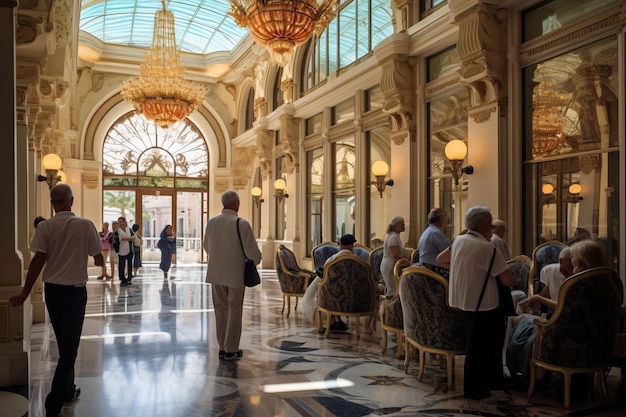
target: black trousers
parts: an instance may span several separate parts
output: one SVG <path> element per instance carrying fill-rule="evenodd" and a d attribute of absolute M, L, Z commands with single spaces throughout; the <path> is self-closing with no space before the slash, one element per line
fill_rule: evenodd
<path fill-rule="evenodd" d="M 119 277 L 120 281 L 125 282 L 130 282 L 132 279 L 132 271 L 133 251 L 126 255 L 118 255 L 119 261 L 118 267 Z M 126 277 L 126 268 L 128 272 Z"/>
<path fill-rule="evenodd" d="M 84 320 L 87 297 L 86 286 L 76 287 L 45 283 L 45 299 L 52 326 L 56 336 L 59 354 L 59 358 L 52 382 L 51 390 L 46 398 L 45 405 L 47 414 L 55 416 L 59 413 L 65 401 L 73 397 L 74 391 L 74 367 L 78 349 Z"/>
<path fill-rule="evenodd" d="M 464 398 L 479 400 L 490 397 L 490 390 L 502 390 L 504 382 L 502 354 L 505 334 L 505 318 L 497 309 L 489 311 L 479 312 L 464 312 L 464 318 L 466 333 L 466 355 L 464 369 Z"/>

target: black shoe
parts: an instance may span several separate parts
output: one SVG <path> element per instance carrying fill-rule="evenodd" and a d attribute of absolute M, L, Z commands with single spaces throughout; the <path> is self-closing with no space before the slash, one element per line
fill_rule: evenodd
<path fill-rule="evenodd" d="M 225 360 L 233 360 L 241 358 L 243 355 L 243 354 L 242 350 L 239 350 L 235 352 L 225 352 L 224 357 Z"/>
<path fill-rule="evenodd" d="M 126 280 L 122 280 L 124 281 L 121 281 L 120 286 L 129 286 L 132 284 L 128 281 Z"/>
<path fill-rule="evenodd" d="M 225 351 L 223 350 L 219 350 L 219 354 L 218 355 L 220 359 L 224 359 L 225 355 Z"/>
<path fill-rule="evenodd" d="M 81 390 L 79 386 L 74 385 L 73 390 L 73 392 L 67 397 L 65 401 L 66 403 L 69 402 L 76 400 L 80 395 L 81 394 Z"/>

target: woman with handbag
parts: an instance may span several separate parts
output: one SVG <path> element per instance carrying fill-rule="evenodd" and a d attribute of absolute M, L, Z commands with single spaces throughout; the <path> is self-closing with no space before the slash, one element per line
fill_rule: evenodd
<path fill-rule="evenodd" d="M 496 279 L 498 275 L 503 285 L 509 287 L 514 284 L 514 278 L 509 270 L 502 254 L 494 248 L 490 241 L 492 230 L 492 216 L 488 207 L 476 206 L 469 209 L 465 217 L 465 225 L 468 229 L 468 233 L 457 236 L 451 247 L 449 262 L 439 256 L 437 261 L 445 267 L 444 261 L 450 266 L 450 287 L 449 300 L 450 306 L 463 310 L 467 341 L 466 346 L 466 356 L 464 368 L 464 397 L 468 402 L 475 401 L 479 407 L 485 407 L 486 403 L 511 400 L 503 390 L 504 380 L 502 362 L 502 351 L 505 333 L 505 315 L 499 308 L 499 294 Z"/>

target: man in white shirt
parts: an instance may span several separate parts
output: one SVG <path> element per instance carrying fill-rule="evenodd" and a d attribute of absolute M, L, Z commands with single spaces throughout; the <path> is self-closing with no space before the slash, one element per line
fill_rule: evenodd
<path fill-rule="evenodd" d="M 507 224 L 503 221 L 498 219 L 498 220 L 493 221 L 492 225 L 493 229 L 493 234 L 491 238 L 491 242 L 493 246 L 501 252 L 506 261 L 511 260 L 512 256 L 510 249 L 507 243 L 504 239 L 504 237 L 507 231 Z"/>
<path fill-rule="evenodd" d="M 118 228 L 116 232 L 120 242 L 118 251 L 119 263 L 118 269 L 119 273 L 119 278 L 121 282 L 120 286 L 126 286 L 131 285 L 132 273 L 133 248 L 135 237 L 131 229 L 128 225 L 125 217 L 118 217 Z M 128 272 L 126 276 L 126 268 L 128 268 Z"/>

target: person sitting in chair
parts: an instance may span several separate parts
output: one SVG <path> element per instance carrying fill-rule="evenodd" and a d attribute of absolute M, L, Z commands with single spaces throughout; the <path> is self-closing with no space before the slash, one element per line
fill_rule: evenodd
<path fill-rule="evenodd" d="M 302 304 L 305 316 L 307 318 L 315 315 L 317 307 L 317 297 L 318 285 L 321 281 L 323 277 L 323 270 L 318 272 L 318 276 L 308 286 L 302 299 Z M 339 242 L 340 250 L 325 261 L 325 265 L 338 257 L 350 254 L 354 254 L 354 243 L 356 243 L 355 237 L 351 234 L 347 234 L 342 236 Z M 348 330 L 348 326 L 337 316 L 333 316 L 333 322 L 331 325 L 331 330 L 342 331 Z"/>

